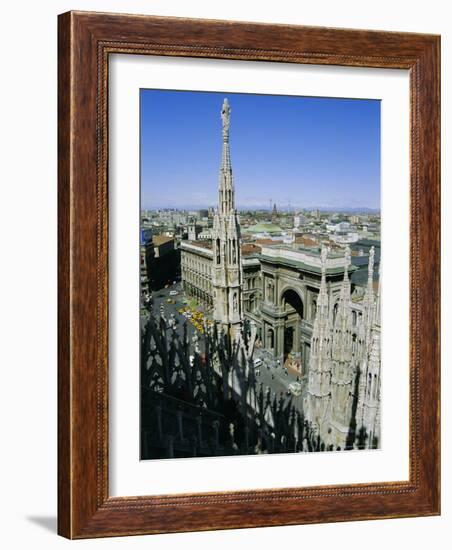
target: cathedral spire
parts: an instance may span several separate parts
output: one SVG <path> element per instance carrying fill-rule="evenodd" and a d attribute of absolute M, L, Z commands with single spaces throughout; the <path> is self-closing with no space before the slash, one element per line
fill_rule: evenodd
<path fill-rule="evenodd" d="M 374 262 L 375 250 L 373 245 L 370 249 L 369 253 L 368 274 L 368 280 L 367 282 L 368 286 L 368 290 L 369 290 L 373 293 L 373 280 L 374 266 Z"/>
<path fill-rule="evenodd" d="M 321 435 L 325 435 L 322 431 L 330 413 L 331 375 L 331 325 L 329 301 L 329 297 L 326 280 L 326 266 L 328 250 L 323 244 L 320 255 L 321 267 L 321 279 L 316 309 L 316 313 L 311 340 L 311 349 L 307 390 L 305 398 L 305 409 L 306 419 L 320 429 Z"/>
<path fill-rule="evenodd" d="M 374 323 L 378 325 L 380 324 L 381 320 L 380 321 L 381 315 L 381 262 L 381 258 L 379 263 L 378 270 L 378 286 L 374 316 Z"/>
<path fill-rule="evenodd" d="M 231 213 L 235 209 L 234 193 L 234 189 L 232 171 L 230 156 L 229 135 L 231 109 L 226 97 L 223 103 L 221 114 L 222 122 L 222 134 L 223 140 L 222 157 L 219 180 L 219 211 L 220 215 L 225 216 Z"/>
<path fill-rule="evenodd" d="M 311 342 L 311 371 L 320 371 L 329 370 L 329 360 L 331 341 L 331 330 L 330 317 L 329 298 L 326 281 L 326 265 L 328 250 L 324 245 L 321 251 L 321 280 L 316 309 L 316 313 Z"/>
<path fill-rule="evenodd" d="M 378 435 L 380 431 L 380 379 L 381 357 L 381 350 L 380 333 L 379 329 L 374 329 L 371 335 L 371 342 L 369 353 L 364 362 L 360 377 L 360 384 L 356 418 L 357 434 L 363 439 L 360 443 L 363 447 L 374 448 L 378 447 Z"/>
<path fill-rule="evenodd" d="M 325 246 L 322 246 L 321 253 L 321 280 L 317 304 L 317 308 L 313 334 L 316 333 L 319 337 L 319 341 L 318 354 L 320 359 L 327 354 L 328 350 L 324 349 L 326 343 L 324 340 L 327 330 L 329 327 L 330 314 L 329 309 L 329 299 L 326 281 L 326 265 L 328 250 Z"/>
<path fill-rule="evenodd" d="M 375 300 L 373 286 L 374 263 L 375 251 L 374 246 L 372 246 L 369 252 L 368 275 L 367 286 L 364 301 L 365 310 L 364 311 L 365 340 L 367 348 L 370 346 L 371 332 L 374 320 L 375 304 Z"/>
<path fill-rule="evenodd" d="M 351 256 L 350 249 L 347 245 L 345 252 L 345 260 L 344 275 L 340 293 L 334 325 L 333 342 L 333 359 L 344 362 L 351 360 L 352 346 L 352 332 L 351 305 L 350 301 L 351 289 L 350 281 L 348 275 L 348 269 L 351 262 Z"/>
<path fill-rule="evenodd" d="M 223 145 L 219 181 L 219 200 L 218 209 L 215 214 L 212 231 L 212 238 L 214 265 L 212 276 L 212 284 L 214 308 L 214 319 L 224 326 L 226 331 L 233 327 L 235 335 L 243 319 L 241 249 L 240 222 L 234 203 L 234 189 L 229 147 L 229 139 L 230 117 L 231 110 L 227 98 L 223 103 L 221 112 Z"/>

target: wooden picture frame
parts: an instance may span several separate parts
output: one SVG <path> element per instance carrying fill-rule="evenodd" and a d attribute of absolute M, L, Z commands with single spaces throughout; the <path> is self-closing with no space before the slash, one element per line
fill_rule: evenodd
<path fill-rule="evenodd" d="M 434 515 L 440 514 L 440 121 L 440 38 L 434 35 L 171 18 L 82 12 L 69 12 L 59 16 L 58 109 L 58 207 L 59 211 L 58 276 L 59 309 L 58 320 L 58 458 L 58 532 L 67 538 L 79 538 L 250 527 Z M 113 53 L 199 57 L 329 65 L 408 69 L 410 74 L 411 140 L 410 230 L 410 481 L 244 491 L 134 497 L 109 497 L 108 484 L 108 104 L 107 100 L 109 55 Z"/>

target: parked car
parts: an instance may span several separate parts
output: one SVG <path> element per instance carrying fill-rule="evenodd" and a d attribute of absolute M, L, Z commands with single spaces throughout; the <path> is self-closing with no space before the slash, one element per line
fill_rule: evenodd
<path fill-rule="evenodd" d="M 170 296 L 174 296 L 178 295 L 178 291 L 174 290 L 171 290 L 169 294 Z"/>
<path fill-rule="evenodd" d="M 254 366 L 255 368 L 260 367 L 263 363 L 261 359 L 260 358 L 256 358 L 253 360 Z"/>

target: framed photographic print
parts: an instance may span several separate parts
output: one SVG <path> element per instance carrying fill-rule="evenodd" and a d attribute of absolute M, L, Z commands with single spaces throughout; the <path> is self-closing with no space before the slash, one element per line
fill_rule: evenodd
<path fill-rule="evenodd" d="M 294 524 L 439 514 L 439 36 L 111 14 L 71 12 L 59 16 L 59 534 L 75 538 Z"/>

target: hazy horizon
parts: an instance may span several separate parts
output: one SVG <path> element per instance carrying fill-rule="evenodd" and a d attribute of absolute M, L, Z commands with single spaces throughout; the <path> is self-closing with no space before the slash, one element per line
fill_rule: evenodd
<path fill-rule="evenodd" d="M 369 212 L 376 213 L 380 213 L 380 208 L 358 207 L 340 207 L 315 205 L 307 207 L 296 206 L 291 206 L 290 208 L 282 206 L 280 207 L 276 203 L 277 211 L 287 214 L 290 213 L 296 215 L 297 213 L 310 212 L 314 210 L 318 210 L 327 212 L 348 213 L 365 213 Z M 204 204 L 198 205 L 194 204 L 192 205 L 183 205 L 175 207 L 164 205 L 158 205 L 150 207 L 141 206 L 141 211 L 171 210 L 178 211 L 187 211 L 202 210 L 212 208 L 216 208 L 215 204 Z M 263 205 L 244 205 L 236 205 L 236 211 L 245 211 L 272 212 L 273 208 Z"/>

